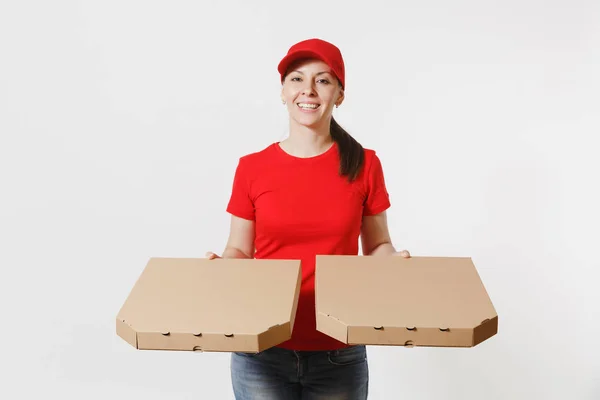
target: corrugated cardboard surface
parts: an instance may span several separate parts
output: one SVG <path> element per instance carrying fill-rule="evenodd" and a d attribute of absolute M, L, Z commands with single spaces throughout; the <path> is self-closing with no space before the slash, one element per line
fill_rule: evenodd
<path fill-rule="evenodd" d="M 301 279 L 300 261 L 293 260 L 219 259 L 214 260 L 190 258 L 151 258 L 133 288 L 117 316 L 116 329 L 118 335 L 137 349 L 259 352 L 287 340 L 291 337 L 297 305 Z"/>
<path fill-rule="evenodd" d="M 395 256 L 385 257 L 355 256 L 317 256 L 316 267 L 316 295 L 317 329 L 347 344 L 467 347 L 474 346 L 497 333 L 498 318 L 492 303 L 471 259 L 456 257 L 414 257 L 407 259 Z"/>

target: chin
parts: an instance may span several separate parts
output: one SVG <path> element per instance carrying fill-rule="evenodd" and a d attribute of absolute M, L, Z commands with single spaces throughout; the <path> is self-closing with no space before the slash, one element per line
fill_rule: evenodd
<path fill-rule="evenodd" d="M 296 120 L 297 123 L 302 126 L 309 128 L 315 128 L 319 126 L 322 122 L 321 120 L 314 120 L 310 121 Z"/>
<path fill-rule="evenodd" d="M 299 115 L 301 116 L 296 116 L 294 119 L 298 124 L 309 127 L 316 126 L 324 122 L 322 116 L 311 116 Z"/>

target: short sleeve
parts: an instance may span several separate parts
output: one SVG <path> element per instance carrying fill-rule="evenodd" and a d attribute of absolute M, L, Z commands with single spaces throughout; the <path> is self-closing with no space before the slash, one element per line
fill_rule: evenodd
<path fill-rule="evenodd" d="M 242 159 L 240 159 L 237 166 L 234 177 L 233 182 L 231 195 L 226 209 L 230 214 L 249 220 L 255 220 L 255 212 L 254 207 L 249 190 L 248 178 L 247 177 L 248 171 Z"/>
<path fill-rule="evenodd" d="M 378 214 L 389 208 L 391 204 L 389 198 L 389 194 L 386 187 L 382 165 L 377 155 L 373 151 L 370 164 L 366 172 L 366 197 L 364 203 L 363 216 L 370 216 Z"/>

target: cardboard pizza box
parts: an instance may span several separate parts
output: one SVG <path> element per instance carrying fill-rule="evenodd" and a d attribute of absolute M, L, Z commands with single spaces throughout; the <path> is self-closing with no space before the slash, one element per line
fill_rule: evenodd
<path fill-rule="evenodd" d="M 472 347 L 495 335 L 498 329 L 498 316 L 471 258 L 453 257 L 414 257 L 406 259 L 398 256 L 383 257 L 373 256 L 316 256 L 316 308 L 317 330 L 347 344 L 418 346 Z"/>
<path fill-rule="evenodd" d="M 300 260 L 217 259 L 213 260 L 198 258 L 151 258 L 125 301 L 116 318 L 116 331 L 118 335 L 137 349 L 157 350 L 182 350 L 259 352 L 283 342 L 291 338 L 301 282 Z"/>

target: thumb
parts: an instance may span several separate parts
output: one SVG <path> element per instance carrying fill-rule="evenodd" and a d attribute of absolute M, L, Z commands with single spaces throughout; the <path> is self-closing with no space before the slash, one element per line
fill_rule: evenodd
<path fill-rule="evenodd" d="M 402 250 L 400 253 L 401 256 L 405 258 L 409 258 L 411 257 L 409 252 L 406 250 Z"/>

